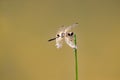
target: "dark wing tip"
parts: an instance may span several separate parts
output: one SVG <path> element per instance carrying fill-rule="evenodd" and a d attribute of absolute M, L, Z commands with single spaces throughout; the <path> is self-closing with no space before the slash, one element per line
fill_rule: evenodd
<path fill-rule="evenodd" d="M 77 24 L 78 24 L 78 22 L 74 23 Z"/>

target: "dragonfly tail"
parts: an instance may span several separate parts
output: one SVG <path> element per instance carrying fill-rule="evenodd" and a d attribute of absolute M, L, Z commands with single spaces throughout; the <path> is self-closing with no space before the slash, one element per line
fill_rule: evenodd
<path fill-rule="evenodd" d="M 50 39 L 48 40 L 49 42 L 57 39 L 55 38 Z"/>

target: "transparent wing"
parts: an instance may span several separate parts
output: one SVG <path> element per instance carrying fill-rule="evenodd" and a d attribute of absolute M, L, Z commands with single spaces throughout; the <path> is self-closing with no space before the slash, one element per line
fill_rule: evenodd
<path fill-rule="evenodd" d="M 65 37 L 65 42 L 72 48 L 77 48 L 77 47 L 74 43 L 73 36 L 69 36 Z"/>
<path fill-rule="evenodd" d="M 61 48 L 63 43 L 63 38 L 62 33 L 64 33 L 65 27 L 63 26 L 61 26 L 58 31 L 56 35 L 56 46 L 57 48 Z"/>
<path fill-rule="evenodd" d="M 66 27 L 64 25 L 62 26 L 61 26 L 57 32 L 57 34 L 59 34 L 64 32 Z"/>
<path fill-rule="evenodd" d="M 63 39 L 64 38 L 59 37 L 57 38 L 56 39 L 56 46 L 57 48 L 61 48 L 62 47 Z"/>
<path fill-rule="evenodd" d="M 78 25 L 78 23 L 74 23 L 73 25 L 69 26 L 65 29 L 65 33 L 70 31 L 70 30 Z"/>

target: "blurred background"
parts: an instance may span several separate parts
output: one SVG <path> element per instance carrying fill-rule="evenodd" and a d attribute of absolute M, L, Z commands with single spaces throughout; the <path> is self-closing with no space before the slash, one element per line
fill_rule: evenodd
<path fill-rule="evenodd" d="M 74 30 L 77 35 L 78 54 L 79 70 L 79 80 L 120 80 L 120 0 L 0 0 L 0 80 L 75 80 L 75 74 L 74 57 L 73 50 L 64 42 L 63 46 L 60 50 L 55 47 L 55 41 L 49 43 L 47 40 L 54 37 L 59 27 L 63 25 L 68 26 L 76 22 L 80 23 Z"/>

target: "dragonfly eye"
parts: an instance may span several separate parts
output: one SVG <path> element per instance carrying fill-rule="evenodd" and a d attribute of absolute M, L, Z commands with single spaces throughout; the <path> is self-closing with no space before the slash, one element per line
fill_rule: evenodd
<path fill-rule="evenodd" d="M 73 32 L 71 32 L 67 34 L 69 35 L 67 36 L 73 36 Z"/>
<path fill-rule="evenodd" d="M 70 32 L 69 34 L 68 32 L 68 36 L 71 36 Z"/>
<path fill-rule="evenodd" d="M 73 36 L 73 32 L 71 32 L 70 35 Z"/>

